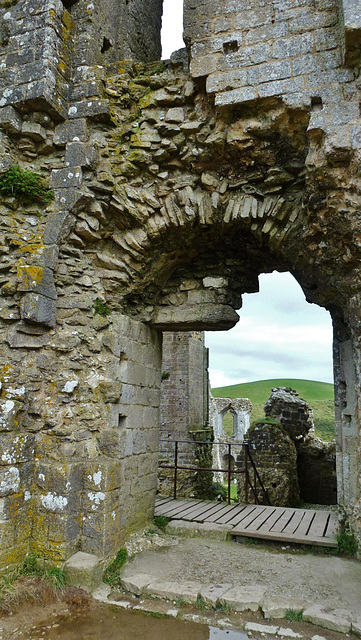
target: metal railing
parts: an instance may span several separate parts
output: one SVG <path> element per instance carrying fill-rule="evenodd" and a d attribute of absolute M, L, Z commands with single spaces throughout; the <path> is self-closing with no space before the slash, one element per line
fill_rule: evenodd
<path fill-rule="evenodd" d="M 177 491 L 178 471 L 185 470 L 197 472 L 210 472 L 227 474 L 227 503 L 231 504 L 231 483 L 234 475 L 241 474 L 245 475 L 244 486 L 245 503 L 248 504 L 250 496 L 252 496 L 255 504 L 271 504 L 266 490 L 264 486 L 250 451 L 248 442 L 244 441 L 241 443 L 217 442 L 186 440 L 177 440 L 161 439 L 160 443 L 165 442 L 169 445 L 174 445 L 173 454 L 174 464 L 159 462 L 159 469 L 165 469 L 174 470 L 173 485 L 173 498 L 177 499 Z M 226 447 L 227 453 L 227 465 L 225 468 L 205 467 L 189 464 L 183 464 L 179 461 L 180 457 L 180 444 L 203 446 L 210 446 L 214 447 L 220 445 Z M 232 463 L 232 448 L 243 449 L 243 455 L 241 461 L 238 454 L 234 467 Z M 159 452 L 165 454 L 169 457 L 173 453 L 167 449 Z M 262 497 L 262 502 L 260 502 L 260 494 Z"/>

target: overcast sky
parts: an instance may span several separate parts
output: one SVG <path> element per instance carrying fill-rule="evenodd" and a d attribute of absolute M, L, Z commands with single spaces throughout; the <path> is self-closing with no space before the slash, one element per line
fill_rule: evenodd
<path fill-rule="evenodd" d="M 182 36 L 183 26 L 183 0 L 164 0 L 163 8 L 162 31 L 162 59 L 168 59 L 172 52 L 184 47 Z"/>
<path fill-rule="evenodd" d="M 332 328 L 329 313 L 315 305 L 308 304 L 300 287 L 291 274 L 272 273 L 260 276 L 260 294 L 243 295 L 243 306 L 239 313 L 241 321 L 229 332 L 207 332 L 206 343 L 210 350 L 210 378 L 212 387 L 222 386 L 255 380 L 288 377 L 332 382 Z M 182 39 L 182 22 L 183 0 L 164 0 L 162 37 L 163 59 L 169 58 L 172 52 L 184 46 Z"/>

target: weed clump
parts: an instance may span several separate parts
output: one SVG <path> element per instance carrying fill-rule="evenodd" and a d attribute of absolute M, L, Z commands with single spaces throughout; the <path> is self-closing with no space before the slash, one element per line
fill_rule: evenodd
<path fill-rule="evenodd" d="M 164 516 L 160 515 L 154 517 L 154 523 L 157 527 L 163 531 L 165 531 L 167 525 L 170 519 Z"/>
<path fill-rule="evenodd" d="M 291 622 L 301 622 L 303 619 L 303 612 L 302 610 L 298 610 L 288 609 L 285 614 L 285 619 L 286 619 Z"/>
<path fill-rule="evenodd" d="M 43 203 L 51 202 L 54 198 L 54 194 L 50 187 L 46 184 L 43 178 L 40 174 L 27 170 L 23 169 L 17 165 L 11 165 L 8 170 L 0 175 L 0 193 L 4 196 L 13 196 L 25 201 L 33 201 Z"/>
<path fill-rule="evenodd" d="M 44 601 L 44 599 L 58 597 L 59 591 L 63 592 L 66 585 L 66 575 L 62 569 L 54 566 L 46 566 L 41 563 L 37 554 L 33 554 L 26 557 L 22 566 L 8 575 L 0 576 L 0 613 L 8 613 L 12 612 L 13 608 L 25 601 L 32 602 Z"/>
<path fill-rule="evenodd" d="M 343 555 L 348 556 L 354 556 L 358 549 L 358 545 L 357 541 L 348 524 L 345 524 L 340 534 L 337 538 L 338 546 L 338 552 Z"/>
<path fill-rule="evenodd" d="M 120 570 L 126 562 L 127 558 L 127 551 L 125 548 L 121 548 L 117 554 L 115 559 L 106 569 L 103 575 L 103 581 L 113 587 L 119 585 L 120 577 Z"/>
<path fill-rule="evenodd" d="M 66 582 L 66 578 L 64 570 L 55 566 L 46 567 L 39 564 L 39 556 L 36 554 L 30 555 L 25 558 L 23 565 L 19 572 L 19 575 L 26 576 L 41 577 L 46 579 L 57 589 L 64 589 Z"/>

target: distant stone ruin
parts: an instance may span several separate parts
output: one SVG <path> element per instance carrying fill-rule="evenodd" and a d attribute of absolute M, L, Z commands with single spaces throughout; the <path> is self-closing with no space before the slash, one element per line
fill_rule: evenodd
<path fill-rule="evenodd" d="M 295 506 L 300 499 L 306 502 L 320 504 L 337 504 L 337 498 L 335 444 L 323 442 L 315 437 L 312 410 L 308 403 L 300 398 L 295 390 L 281 387 L 273 390 L 264 407 L 266 417 L 252 425 L 247 434 L 250 449 L 272 504 L 278 506 Z M 239 481 L 238 497 L 242 500 L 244 489 Z"/>
<path fill-rule="evenodd" d="M 313 412 L 309 404 L 300 398 L 295 390 L 289 388 L 282 387 L 273 389 L 271 394 L 264 407 L 265 416 L 278 421 L 293 441 L 303 438 L 310 433 L 310 431 L 314 432 Z"/>

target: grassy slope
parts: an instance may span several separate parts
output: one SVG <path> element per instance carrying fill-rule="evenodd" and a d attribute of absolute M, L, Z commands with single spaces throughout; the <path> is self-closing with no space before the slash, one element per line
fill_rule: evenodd
<path fill-rule="evenodd" d="M 334 394 L 333 385 L 329 383 L 297 379 L 271 379 L 252 382 L 212 389 L 212 393 L 214 397 L 246 397 L 250 399 L 253 405 L 251 417 L 252 421 L 264 416 L 263 406 L 270 395 L 272 388 L 281 386 L 290 387 L 296 390 L 301 398 L 307 401 L 313 409 L 316 435 L 326 440 L 330 440 L 334 438 L 334 411 L 333 402 Z M 230 433 L 232 429 L 231 425 L 231 421 L 227 415 L 225 421 L 226 432 Z"/>

